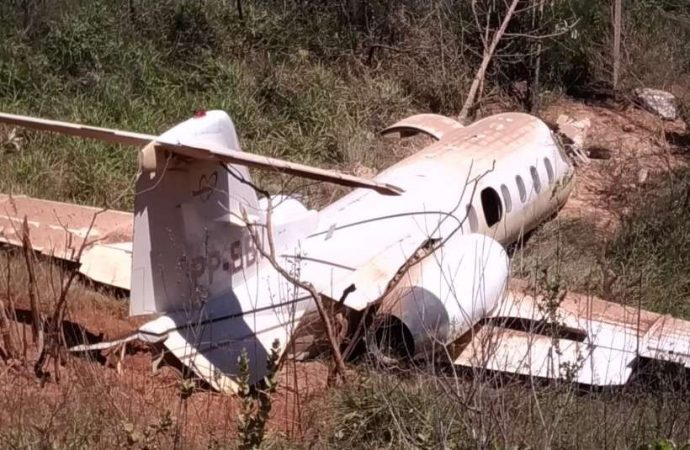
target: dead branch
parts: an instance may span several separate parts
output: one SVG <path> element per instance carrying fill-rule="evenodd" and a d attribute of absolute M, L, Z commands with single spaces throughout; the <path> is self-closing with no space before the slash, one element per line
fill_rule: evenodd
<path fill-rule="evenodd" d="M 0 299 L 0 334 L 2 334 L 2 340 L 4 347 L 5 356 L 7 360 L 15 359 L 17 355 L 9 317 L 8 316 L 8 312 L 14 315 L 14 309 L 11 282 L 12 275 L 10 257 L 8 253 L 7 258 L 6 276 L 7 292 L 7 300 L 8 304 L 7 307 L 2 299 Z"/>
<path fill-rule="evenodd" d="M 472 82 L 469 92 L 458 117 L 461 122 L 465 123 L 469 115 L 470 110 L 475 103 L 475 99 L 480 87 L 483 83 L 486 71 L 498 44 L 503 36 L 520 0 L 512 0 L 509 8 L 499 28 L 494 34 L 489 46 L 485 46 L 482 62 Z"/>
<path fill-rule="evenodd" d="M 4 354 L 5 359 L 10 360 L 14 359 L 15 355 L 15 348 L 11 332 L 11 328 L 4 301 L 0 298 L 0 334 L 2 335 L 2 339 Z"/>
<path fill-rule="evenodd" d="M 334 362 L 334 376 L 329 376 L 329 383 L 335 379 L 346 380 L 346 368 L 340 346 L 342 342 L 338 340 L 333 324 L 334 318 L 327 312 L 320 294 L 313 284 L 301 280 L 291 274 L 278 263 L 275 253 L 275 247 L 272 230 L 272 217 L 273 203 L 269 192 L 261 188 L 251 181 L 246 179 L 228 164 L 222 165 L 228 173 L 241 183 L 249 186 L 258 193 L 262 194 L 267 200 L 266 221 L 265 228 L 268 251 L 264 248 L 263 242 L 256 229 L 256 225 L 250 221 L 247 212 L 243 210 L 243 220 L 247 223 L 247 227 L 250 237 L 261 256 L 267 259 L 277 272 L 295 287 L 305 290 L 310 294 L 315 303 L 319 317 L 324 326 Z"/>
<path fill-rule="evenodd" d="M 613 90 L 617 90 L 620 71 L 620 60 L 621 38 L 622 8 L 622 0 L 614 0 L 612 7 L 613 23 L 613 42 L 612 57 L 613 61 L 612 86 Z"/>
<path fill-rule="evenodd" d="M 290 283 L 297 288 L 307 291 L 314 301 L 320 319 L 325 329 L 331 352 L 334 365 L 332 374 L 329 378 L 329 384 L 338 379 L 346 381 L 346 366 L 340 348 L 341 343 L 335 331 L 333 316 L 327 312 L 320 294 L 313 284 L 309 282 L 301 280 L 291 274 L 278 263 L 275 253 L 275 249 L 272 231 L 271 213 L 273 208 L 271 197 L 267 195 L 268 206 L 266 214 L 266 222 L 265 226 L 266 242 L 268 246 L 268 252 L 264 246 L 256 228 L 256 224 L 251 223 L 245 210 L 243 211 L 244 219 L 248 225 L 247 229 L 252 240 L 260 255 L 267 260 L 278 273 Z M 259 188 L 259 192 L 263 191 Z"/>
<path fill-rule="evenodd" d="M 59 295 L 48 324 L 48 334 L 47 345 L 43 346 L 34 367 L 34 371 L 39 378 L 44 374 L 43 369 L 49 357 L 52 357 L 55 365 L 55 373 L 56 379 L 59 379 L 58 367 L 62 361 L 62 350 L 66 347 L 66 343 L 63 326 L 67 304 L 67 297 L 73 282 L 76 277 L 78 272 L 72 269 L 66 277 L 62 277 Z M 88 238 L 95 224 L 96 218 L 108 208 L 104 208 L 93 214 L 89 226 L 83 239 L 77 251 L 76 260 L 80 261 L 84 250 L 87 246 Z M 66 225 L 62 225 L 67 236 L 70 236 L 69 232 Z"/>
<path fill-rule="evenodd" d="M 31 243 L 28 222 L 25 215 L 22 226 L 22 248 L 29 278 L 28 283 L 28 287 L 32 320 L 31 326 L 33 339 L 39 353 L 43 352 L 44 342 L 43 318 L 40 310 L 38 289 L 35 271 L 35 257 Z"/>

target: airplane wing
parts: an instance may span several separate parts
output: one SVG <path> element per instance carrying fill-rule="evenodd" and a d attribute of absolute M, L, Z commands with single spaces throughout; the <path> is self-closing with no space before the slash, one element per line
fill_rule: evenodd
<path fill-rule="evenodd" d="M 690 369 L 690 322 L 651 312 L 579 294 L 568 294 L 559 306 L 548 308 L 544 302 L 531 296 L 518 293 L 510 293 L 488 319 L 461 339 L 455 364 L 478 372 L 489 371 L 554 379 L 563 379 L 592 386 L 613 386 L 627 383 L 638 365 L 645 360 L 671 362 Z"/>
<path fill-rule="evenodd" d="M 156 136 L 126 131 L 89 126 L 65 122 L 4 113 L 0 113 L 0 123 L 19 126 L 80 137 L 96 139 L 111 143 L 116 143 L 144 147 L 152 143 L 157 147 L 180 155 L 203 160 L 216 160 L 224 163 L 241 165 L 254 168 L 279 172 L 319 181 L 323 181 L 346 186 L 368 188 L 385 195 L 398 195 L 403 191 L 395 186 L 333 171 L 243 152 L 238 150 L 191 140 L 162 140 Z"/>
<path fill-rule="evenodd" d="M 24 196 L 12 196 L 0 194 L 0 242 L 16 246 L 22 246 L 23 222 L 26 217 L 31 245 L 34 250 L 47 256 L 80 263 L 79 271 L 95 281 L 124 289 L 130 289 L 132 226 L 133 218 L 131 213 L 59 202 L 37 199 Z M 84 247 L 79 261 L 77 261 L 82 245 Z"/>

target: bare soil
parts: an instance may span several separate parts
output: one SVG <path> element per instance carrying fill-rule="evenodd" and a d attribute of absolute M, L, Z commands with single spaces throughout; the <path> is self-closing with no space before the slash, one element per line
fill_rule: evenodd
<path fill-rule="evenodd" d="M 550 105 L 543 114 L 543 118 L 553 125 L 562 113 L 578 120 L 589 118 L 591 126 L 585 146 L 591 153 L 608 155 L 609 159 L 593 159 L 587 164 L 577 166 L 575 187 L 567 203 L 560 213 L 561 217 L 583 218 L 594 224 L 603 232 L 614 232 L 622 217 L 629 212 L 631 206 L 629 198 L 636 191 L 644 188 L 644 183 L 639 183 L 639 177 L 646 172 L 647 182 L 657 177 L 668 175 L 671 170 L 687 164 L 690 154 L 688 148 L 690 141 L 686 124 L 682 120 L 664 121 L 651 113 L 630 105 L 589 105 L 566 98 L 562 98 Z"/>

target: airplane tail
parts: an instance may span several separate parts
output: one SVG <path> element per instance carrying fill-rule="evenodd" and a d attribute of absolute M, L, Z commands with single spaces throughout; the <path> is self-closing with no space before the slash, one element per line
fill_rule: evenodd
<path fill-rule="evenodd" d="M 233 376 L 237 376 L 237 358 L 245 349 L 249 356 L 253 383 L 260 380 L 266 369 L 265 362 L 275 340 L 285 350 L 295 324 L 310 306 L 311 298 L 287 282 L 269 264 L 258 270 L 259 251 L 247 228 L 249 222 L 260 226 L 266 222 L 266 202 L 259 202 L 247 168 L 257 168 L 309 179 L 374 190 L 385 195 L 399 195 L 403 190 L 394 186 L 349 175 L 242 152 L 233 123 L 224 111 L 202 112 L 159 136 L 0 113 L 0 122 L 48 131 L 141 147 L 136 188 L 132 245 L 120 241 L 106 242 L 81 265 L 103 280 L 116 280 L 125 285 L 126 277 L 113 270 L 103 273 L 99 269 L 104 259 L 114 251 L 121 255 L 117 267 L 131 255 L 130 315 L 159 314 L 157 318 L 123 339 L 74 347 L 75 352 L 102 349 L 122 344 L 135 339 L 164 345 L 173 355 L 217 390 L 234 390 Z M 273 197 L 273 236 L 276 248 L 283 251 L 316 226 L 317 216 L 294 199 Z"/>
<path fill-rule="evenodd" d="M 232 275 L 256 261 L 245 229 L 245 218 L 261 221 L 263 215 L 247 169 L 243 166 L 227 165 L 217 161 L 192 158 L 183 162 L 158 149 L 149 146 L 141 151 L 140 172 L 137 179 L 134 215 L 134 232 L 130 315 L 173 312 L 194 309 L 206 300 L 231 289 Z M 240 150 L 234 126 L 228 115 L 221 111 L 210 111 L 181 123 L 160 136 L 159 141 L 168 142 L 193 141 L 198 145 L 219 147 Z"/>

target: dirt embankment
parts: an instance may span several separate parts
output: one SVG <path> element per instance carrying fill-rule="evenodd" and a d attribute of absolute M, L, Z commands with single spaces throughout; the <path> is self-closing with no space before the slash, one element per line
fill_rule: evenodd
<path fill-rule="evenodd" d="M 618 225 L 621 217 L 630 211 L 630 196 L 643 189 L 646 183 L 688 163 L 690 155 L 690 136 L 686 125 L 682 120 L 666 121 L 648 112 L 631 105 L 625 107 L 600 105 L 596 106 L 588 105 L 568 99 L 561 99 L 545 109 L 543 117 L 547 122 L 555 124 L 559 115 L 565 114 L 577 120 L 589 119 L 591 123 L 586 148 L 592 153 L 606 159 L 592 159 L 589 164 L 580 164 L 577 168 L 575 189 L 560 214 L 564 217 L 583 218 L 594 224 L 603 232 L 613 232 Z"/>

